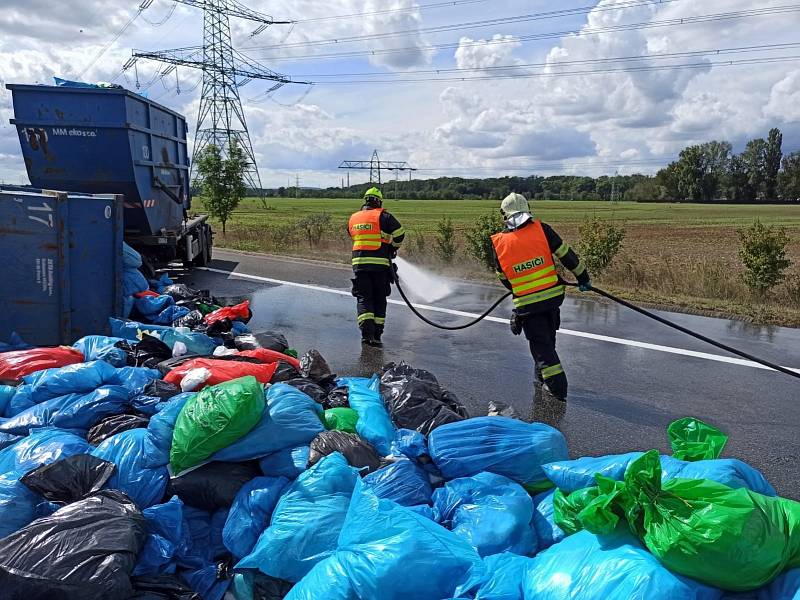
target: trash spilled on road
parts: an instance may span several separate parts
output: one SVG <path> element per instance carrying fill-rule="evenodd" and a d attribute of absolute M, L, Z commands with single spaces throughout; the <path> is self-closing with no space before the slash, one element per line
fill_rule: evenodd
<path fill-rule="evenodd" d="M 219 306 L 208 292 L 194 291 L 163 276 L 132 293 L 131 320 L 111 319 L 111 336 L 86 336 L 72 347 L 30 348 L 17 338 L 0 355 L 0 597 L 77 599 L 344 600 L 527 600 L 718 599 L 798 600 L 800 596 L 800 503 L 781 498 L 758 470 L 737 459 L 721 457 L 728 437 L 693 417 L 678 420 L 668 428 L 672 456 L 652 451 L 570 459 L 565 437 L 551 425 L 518 421 L 498 397 L 489 416 L 473 416 L 429 371 L 392 363 L 371 378 L 338 376 L 316 349 L 298 357 L 280 332 L 250 332 L 250 305 Z M 128 251 L 126 265 L 136 264 L 136 256 Z"/>

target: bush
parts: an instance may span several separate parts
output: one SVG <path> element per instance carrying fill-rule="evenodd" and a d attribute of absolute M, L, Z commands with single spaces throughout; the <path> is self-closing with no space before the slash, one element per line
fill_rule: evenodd
<path fill-rule="evenodd" d="M 306 237 L 310 248 L 318 246 L 326 232 L 331 230 L 332 216 L 327 212 L 311 214 L 298 221 L 295 226 L 306 233 Z"/>
<path fill-rule="evenodd" d="M 449 264 L 455 256 L 456 251 L 455 244 L 455 232 L 451 218 L 448 216 L 441 218 L 437 224 L 435 239 L 435 251 L 438 257 Z"/>
<path fill-rule="evenodd" d="M 611 222 L 594 217 L 585 221 L 579 228 L 580 238 L 579 247 L 581 257 L 584 261 L 591 275 L 600 275 L 611 263 L 622 248 L 626 232 L 624 226 L 618 226 Z"/>
<path fill-rule="evenodd" d="M 743 277 L 746 284 L 750 289 L 762 295 L 785 279 L 785 272 L 792 263 L 786 256 L 786 248 L 789 242 L 789 238 L 783 229 L 772 226 L 766 226 L 757 219 L 749 228 L 737 230 L 740 241 L 739 256 L 745 268 Z"/>
<path fill-rule="evenodd" d="M 479 217 L 475 224 L 466 234 L 468 253 L 482 264 L 488 269 L 493 271 L 495 268 L 493 257 L 493 249 L 491 241 L 491 236 L 503 230 L 504 226 L 503 218 L 499 212 L 487 213 Z"/>

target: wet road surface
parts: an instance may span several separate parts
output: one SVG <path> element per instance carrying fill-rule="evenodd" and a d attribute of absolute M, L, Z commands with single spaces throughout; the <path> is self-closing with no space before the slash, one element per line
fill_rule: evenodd
<path fill-rule="evenodd" d="M 249 327 L 254 331 L 281 330 L 300 352 L 316 347 L 340 375 L 370 375 L 388 361 L 403 362 L 432 371 L 445 386 L 457 394 L 473 415 L 486 414 L 488 403 L 496 399 L 514 407 L 519 415 L 556 424 L 567 437 L 572 457 L 652 449 L 669 452 L 666 427 L 673 419 L 693 415 L 719 427 L 731 436 L 724 455 L 740 458 L 762 470 L 782 496 L 800 499 L 800 381 L 772 371 L 681 354 L 682 349 L 724 357 L 725 353 L 617 305 L 569 297 L 562 308 L 562 329 L 573 334 L 559 334 L 558 350 L 570 381 L 570 397 L 565 411 L 546 401 L 534 402 L 532 361 L 524 338 L 511 336 L 506 323 L 487 321 L 461 332 L 441 332 L 421 322 L 403 305 L 389 304 L 384 350 L 362 349 L 355 321 L 355 300 L 349 295 L 351 271 L 345 266 L 217 250 L 210 271 L 195 270 L 185 276 L 184 283 L 232 299 L 250 297 L 254 315 Z M 800 367 L 800 329 L 762 327 L 734 321 L 671 313 L 659 313 L 683 325 L 722 342 L 794 369 Z M 437 307 L 480 313 L 504 292 L 500 287 L 460 283 L 455 293 L 435 303 Z M 443 324 L 463 323 L 467 318 L 428 311 L 425 316 Z M 512 307 L 507 300 L 492 315 L 506 320 Z M 667 351 L 630 345 L 627 340 L 669 347 Z M 267 281 L 263 279 L 322 287 L 325 291 Z M 587 337 L 582 334 L 620 338 L 617 343 Z M 391 299 L 400 300 L 396 290 Z"/>

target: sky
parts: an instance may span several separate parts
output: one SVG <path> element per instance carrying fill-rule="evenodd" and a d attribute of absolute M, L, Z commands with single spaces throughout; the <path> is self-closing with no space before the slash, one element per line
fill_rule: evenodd
<path fill-rule="evenodd" d="M 418 170 L 413 177 L 579 174 L 651 173 L 671 160 L 687 145 L 715 139 L 730 141 L 738 151 L 753 137 L 764 137 L 772 126 L 784 130 L 784 151 L 800 150 L 800 44 L 795 38 L 800 24 L 800 5 L 788 0 L 566 0 L 556 3 L 543 0 L 273 0 L 250 0 L 246 6 L 293 25 L 273 25 L 253 37 L 254 23 L 231 17 L 234 47 L 273 71 L 314 85 L 289 84 L 266 96 L 272 82 L 255 80 L 239 88 L 263 185 L 272 188 L 296 181 L 308 187 L 339 185 L 346 173 L 336 167 L 344 160 L 368 160 L 376 148 L 382 160 L 406 161 Z M 203 15 L 201 9 L 165 0 L 156 0 L 137 16 L 137 0 L 2 0 L 0 35 L 0 182 L 27 183 L 6 83 L 51 83 L 53 77 L 119 83 L 186 115 L 194 130 L 201 89 L 201 72 L 184 67 L 159 79 L 160 64 L 139 60 L 135 70 L 121 71 L 133 49 L 157 50 L 202 45 Z M 352 171 L 351 184 L 368 180 L 368 172 Z"/>

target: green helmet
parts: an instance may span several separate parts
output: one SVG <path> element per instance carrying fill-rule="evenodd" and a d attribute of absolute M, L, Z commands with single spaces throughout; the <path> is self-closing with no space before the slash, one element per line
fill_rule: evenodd
<path fill-rule="evenodd" d="M 372 197 L 377 198 L 383 201 L 383 196 L 381 190 L 376 187 L 372 187 L 365 192 L 364 198 L 366 199 Z"/>

